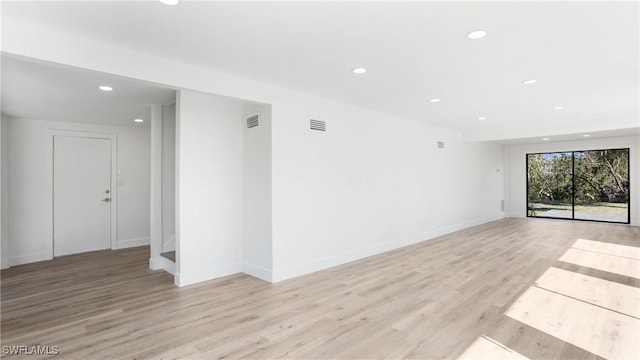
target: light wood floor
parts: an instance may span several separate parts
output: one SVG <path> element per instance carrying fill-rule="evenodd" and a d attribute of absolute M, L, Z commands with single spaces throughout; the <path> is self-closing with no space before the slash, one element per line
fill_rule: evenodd
<path fill-rule="evenodd" d="M 552 266 L 556 270 L 541 279 L 545 282 L 551 276 L 565 276 L 566 270 L 615 283 L 638 288 L 640 281 L 636 278 L 557 260 L 580 239 L 639 247 L 640 228 L 621 225 L 535 219 L 504 219 L 404 248 L 277 284 L 269 284 L 246 275 L 236 275 L 183 288 L 174 287 L 172 275 L 148 269 L 148 248 L 96 252 L 57 258 L 51 261 L 14 267 L 1 272 L 1 345 L 46 345 L 59 347 L 59 358 L 85 359 L 178 358 L 235 359 L 239 358 L 338 359 L 430 359 L 457 358 L 477 339 L 484 335 L 529 359 L 600 359 L 597 355 L 506 315 L 511 306 Z"/>

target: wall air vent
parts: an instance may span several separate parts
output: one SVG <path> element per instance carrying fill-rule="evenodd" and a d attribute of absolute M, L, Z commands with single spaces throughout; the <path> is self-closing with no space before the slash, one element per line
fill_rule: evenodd
<path fill-rule="evenodd" d="M 246 118 L 246 123 L 247 129 L 248 129 L 259 126 L 259 114 L 255 114 Z"/>
<path fill-rule="evenodd" d="M 319 120 L 315 119 L 310 119 L 310 128 L 311 130 L 322 131 L 326 131 L 326 122 L 324 121 Z"/>

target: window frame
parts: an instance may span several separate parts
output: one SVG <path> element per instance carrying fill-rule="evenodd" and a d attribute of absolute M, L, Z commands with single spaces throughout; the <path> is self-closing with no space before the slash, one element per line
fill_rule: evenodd
<path fill-rule="evenodd" d="M 605 223 L 618 224 L 630 224 L 631 218 L 631 201 L 632 197 L 631 180 L 631 151 L 629 147 L 624 148 L 593 149 L 585 150 L 555 151 L 528 153 L 525 154 L 525 171 L 526 183 L 525 204 L 526 217 L 530 218 L 553 219 L 575 221 L 581 221 Z M 627 208 L 627 215 L 626 222 L 585 219 L 579 219 L 575 218 L 575 163 L 575 154 L 577 153 L 593 151 L 608 151 L 606 150 L 615 151 L 627 150 L 627 167 L 628 171 L 626 179 L 629 185 Z M 529 155 L 556 154 L 560 154 L 561 153 L 571 153 L 571 188 L 571 218 L 546 216 L 535 216 L 529 214 Z"/>

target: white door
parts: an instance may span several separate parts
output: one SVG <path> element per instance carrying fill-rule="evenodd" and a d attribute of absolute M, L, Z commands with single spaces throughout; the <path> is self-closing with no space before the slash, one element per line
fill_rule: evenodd
<path fill-rule="evenodd" d="M 53 199 L 54 207 L 54 256 L 71 254 L 110 248 L 111 212 L 111 139 L 64 136 L 54 136 L 54 194 Z"/>

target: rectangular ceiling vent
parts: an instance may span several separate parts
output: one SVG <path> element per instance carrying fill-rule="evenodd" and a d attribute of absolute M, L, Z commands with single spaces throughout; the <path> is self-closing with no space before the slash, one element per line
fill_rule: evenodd
<path fill-rule="evenodd" d="M 259 114 L 255 114 L 246 118 L 246 123 L 247 129 L 248 129 L 259 126 Z"/>
<path fill-rule="evenodd" d="M 326 131 L 326 122 L 320 120 L 310 118 L 310 128 L 311 130 L 322 131 Z"/>
<path fill-rule="evenodd" d="M 445 145 L 444 142 L 440 141 L 438 141 L 437 144 L 437 148 L 442 149 L 446 146 Z"/>

